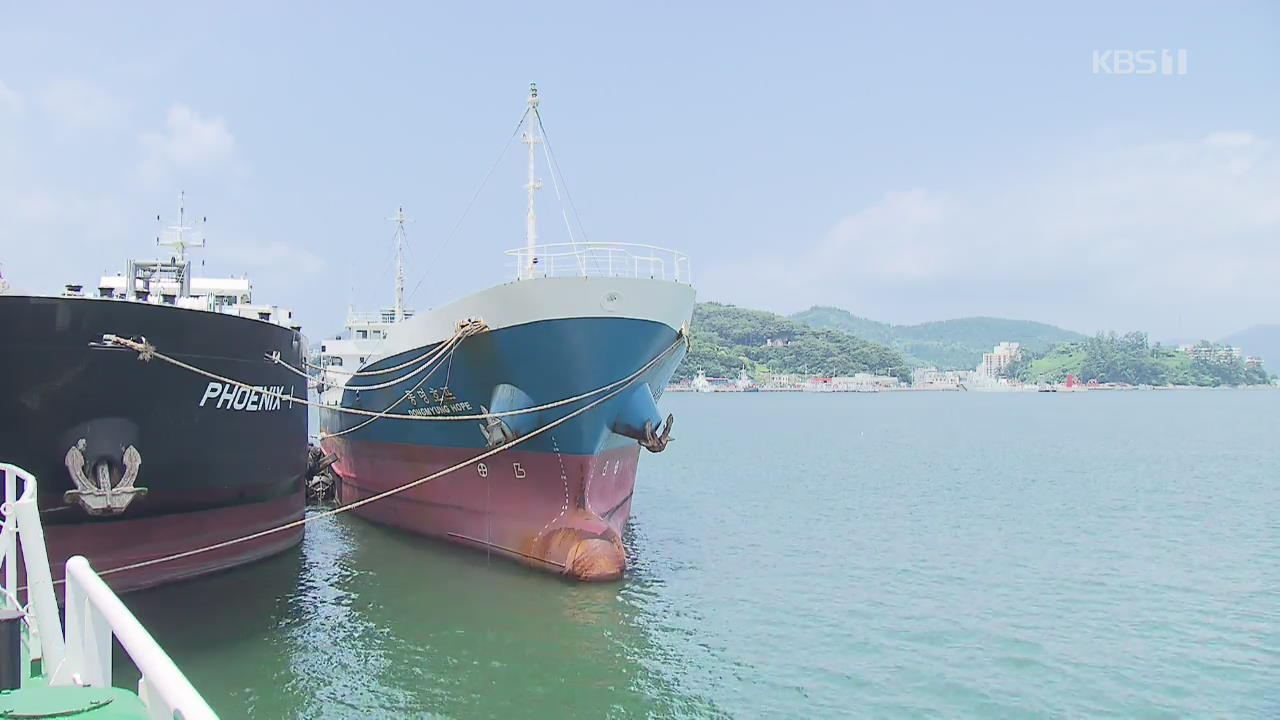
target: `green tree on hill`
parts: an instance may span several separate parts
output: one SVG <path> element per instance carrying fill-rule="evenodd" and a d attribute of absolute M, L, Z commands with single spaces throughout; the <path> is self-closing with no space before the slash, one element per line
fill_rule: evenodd
<path fill-rule="evenodd" d="M 1269 376 L 1261 366 L 1248 367 L 1239 359 L 1222 352 L 1220 346 L 1205 342 L 1200 344 L 1193 355 L 1157 344 L 1151 346 L 1145 333 L 1131 332 L 1123 335 L 1100 333 L 1084 342 L 1060 344 L 1046 352 L 1026 355 L 1006 368 L 1006 375 L 1027 382 L 1047 381 L 1060 383 L 1068 373 L 1083 381 L 1095 380 L 1101 383 L 1125 383 L 1133 385 L 1176 385 L 1210 387 L 1225 385 L 1256 385 L 1270 382 Z"/>
<path fill-rule="evenodd" d="M 1100 333 L 1085 342 L 1085 360 L 1080 370 L 1081 377 L 1087 380 L 1095 379 L 1100 382 L 1125 383 L 1133 385 L 1146 384 L 1162 384 L 1163 370 L 1154 357 L 1146 334 L 1137 331 L 1119 335 L 1113 332 L 1105 335 Z"/>
<path fill-rule="evenodd" d="M 1044 352 L 1057 343 L 1082 341 L 1086 339 L 1083 335 L 1038 322 L 987 317 L 973 317 L 927 322 L 915 325 L 890 325 L 854 315 L 840 308 L 816 306 L 790 316 L 794 320 L 812 327 L 842 330 L 862 339 L 890 346 L 904 355 L 908 361 L 917 366 L 930 365 L 943 369 L 973 369 L 981 362 L 983 354 L 1002 341 L 1019 342 L 1023 348 L 1033 352 Z"/>
<path fill-rule="evenodd" d="M 745 364 L 750 374 L 793 373 L 836 376 L 852 375 L 861 372 L 892 375 L 906 381 L 910 376 L 910 369 L 900 353 L 877 343 L 865 341 L 841 331 L 812 328 L 773 313 L 708 302 L 696 305 L 692 324 L 690 352 L 676 373 L 676 379 L 687 379 L 701 371 L 710 376 L 734 377 Z"/>

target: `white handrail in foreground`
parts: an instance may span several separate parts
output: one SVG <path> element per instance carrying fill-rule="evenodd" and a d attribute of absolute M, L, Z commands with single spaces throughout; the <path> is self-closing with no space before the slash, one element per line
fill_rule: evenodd
<path fill-rule="evenodd" d="M 112 637 L 117 638 L 141 674 L 138 693 L 153 720 L 218 720 L 213 711 L 159 645 L 81 555 L 68 559 L 65 569 L 66 636 L 58 613 L 37 502 L 37 481 L 32 474 L 12 464 L 0 463 L 4 481 L 3 525 L 0 529 L 0 562 L 4 563 L 3 606 L 27 612 L 30 659 L 42 659 L 42 670 L 50 686 L 112 686 Z M 19 544 L 26 573 L 28 605 L 19 605 L 17 562 Z M 18 496 L 17 481 L 23 480 L 23 492 Z"/>
<path fill-rule="evenodd" d="M 64 642 L 37 503 L 37 484 L 34 475 L 17 466 L 7 463 L 0 463 L 4 481 L 4 503 L 0 508 L 4 516 L 0 537 L 4 570 L 3 600 L 6 608 L 24 610 L 27 614 L 30 658 L 41 660 L 43 669 L 60 668 L 64 659 Z M 19 605 L 17 568 L 19 537 L 26 578 L 28 602 L 26 608 Z M 20 497 L 17 492 L 17 480 L 23 480 L 23 489 Z"/>
<path fill-rule="evenodd" d="M 184 720 L 217 720 L 217 716 L 155 640 L 92 568 L 84 557 L 75 555 L 66 562 L 66 672 L 60 674 L 51 684 L 75 684 L 109 688 L 112 680 L 111 651 L 113 634 L 142 674 L 137 692 L 155 720 L 180 717 Z"/>

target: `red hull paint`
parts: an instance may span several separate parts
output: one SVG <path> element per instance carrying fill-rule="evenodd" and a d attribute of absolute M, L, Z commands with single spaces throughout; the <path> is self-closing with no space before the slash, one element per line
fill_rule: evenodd
<path fill-rule="evenodd" d="M 84 555 L 99 573 L 132 564 L 212 545 L 300 519 L 305 512 L 305 497 L 301 488 L 297 493 L 264 502 L 189 512 L 111 521 L 45 525 L 45 539 L 54 580 L 62 579 L 66 560 L 72 555 Z M 299 527 L 219 549 L 138 569 L 105 575 L 104 580 L 118 592 L 129 592 L 227 569 L 274 555 L 296 544 L 302 539 L 303 528 Z"/>
<path fill-rule="evenodd" d="M 619 578 L 626 567 L 621 535 L 629 516 L 639 449 L 635 444 L 592 455 L 583 455 L 507 450 L 479 464 L 474 463 L 437 479 L 364 506 L 354 511 L 369 520 L 479 548 L 497 551 L 539 568 L 581 580 L 611 580 Z M 480 454 L 478 449 L 351 441 L 340 437 L 324 439 L 325 451 L 338 453 L 339 503 L 347 504 L 404 484 Z"/>

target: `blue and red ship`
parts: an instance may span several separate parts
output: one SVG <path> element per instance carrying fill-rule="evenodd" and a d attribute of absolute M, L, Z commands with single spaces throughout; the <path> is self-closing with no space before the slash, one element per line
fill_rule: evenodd
<path fill-rule="evenodd" d="M 526 246 L 508 253 L 517 262 L 515 279 L 417 315 L 404 308 L 400 281 L 394 311 L 348 318 L 349 338 L 327 342 L 320 348 L 321 445 L 336 456 L 338 503 L 351 504 L 454 467 L 442 476 L 353 509 L 369 520 L 502 554 L 581 581 L 618 579 L 627 565 L 621 539 L 630 511 L 641 448 L 657 451 L 666 446 L 673 419 L 661 415 L 656 404 L 686 352 L 686 337 L 695 299 L 685 256 L 653 246 L 584 242 L 539 245 L 535 236 L 533 156 L 540 127 L 536 91 L 531 95 L 525 139 L 530 154 L 529 211 Z M 402 247 L 404 214 L 399 215 L 397 242 Z M 496 448 L 506 448 L 481 460 L 474 459 Z"/>

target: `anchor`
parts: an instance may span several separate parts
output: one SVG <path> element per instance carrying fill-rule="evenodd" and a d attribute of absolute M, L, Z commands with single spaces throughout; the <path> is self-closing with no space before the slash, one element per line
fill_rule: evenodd
<path fill-rule="evenodd" d="M 132 444 L 124 449 L 122 457 L 124 471 L 118 483 L 112 485 L 110 463 L 104 460 L 97 463 L 93 469 L 96 483 L 87 476 L 84 455 L 86 440 L 82 437 L 68 451 L 65 457 L 65 464 L 77 489 L 64 492 L 64 502 L 68 504 L 76 502 L 91 516 L 117 515 L 123 512 L 136 497 L 143 497 L 149 492 L 147 488 L 134 486 L 141 463 L 141 455 Z"/>
<path fill-rule="evenodd" d="M 658 453 L 664 450 L 669 442 L 673 440 L 670 435 L 674 420 L 673 414 L 669 414 L 660 433 L 655 434 L 655 429 L 652 420 L 646 420 L 644 427 L 644 438 L 638 441 L 640 445 L 651 452 Z"/>
<path fill-rule="evenodd" d="M 517 436 L 502 418 L 494 417 L 489 417 L 479 424 L 481 431 L 485 438 L 487 447 L 491 448 L 496 447 L 512 440 Z M 482 415 L 491 412 L 485 406 L 481 405 Z"/>

